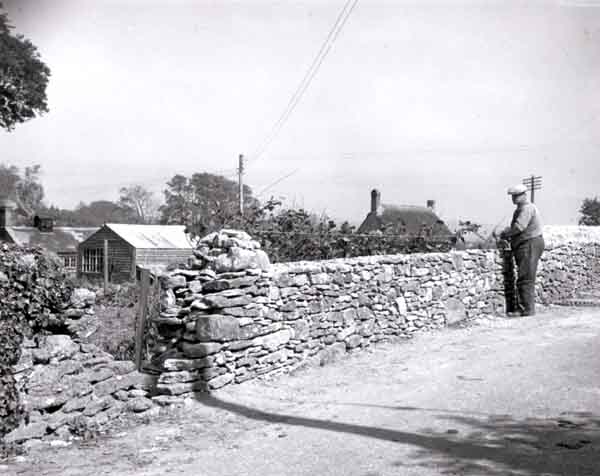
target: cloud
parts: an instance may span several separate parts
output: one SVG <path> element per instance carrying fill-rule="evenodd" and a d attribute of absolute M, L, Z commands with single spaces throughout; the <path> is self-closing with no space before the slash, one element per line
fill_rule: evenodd
<path fill-rule="evenodd" d="M 600 8 L 600 0 L 558 0 L 557 4 L 564 7 L 583 8 Z"/>

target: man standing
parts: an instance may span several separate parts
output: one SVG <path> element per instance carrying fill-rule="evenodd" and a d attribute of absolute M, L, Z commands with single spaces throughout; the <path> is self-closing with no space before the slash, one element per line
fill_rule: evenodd
<path fill-rule="evenodd" d="M 538 262 L 543 252 L 545 246 L 542 234 L 542 227 L 540 215 L 536 206 L 528 200 L 526 187 L 521 184 L 508 188 L 508 193 L 516 207 L 510 226 L 503 231 L 500 236 L 510 241 L 512 252 L 517 265 L 517 274 L 518 312 L 523 316 L 530 316 L 535 314 L 535 285 Z"/>

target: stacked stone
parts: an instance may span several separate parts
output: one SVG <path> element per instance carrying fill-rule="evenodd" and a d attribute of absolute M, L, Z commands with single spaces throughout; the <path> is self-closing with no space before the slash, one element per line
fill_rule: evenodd
<path fill-rule="evenodd" d="M 79 335 L 81 331 L 85 328 L 86 320 L 81 318 L 85 316 L 89 317 L 95 314 L 94 306 L 96 302 L 96 294 L 94 291 L 84 288 L 75 288 L 72 292 L 68 308 L 62 313 L 66 318 L 64 322 L 67 326 L 68 332 L 73 335 Z"/>
<path fill-rule="evenodd" d="M 276 264 L 269 271 L 254 264 L 252 268 L 222 271 L 214 265 L 205 269 L 176 270 L 164 278 L 166 308 L 161 319 L 171 324 L 170 341 L 164 345 L 163 371 L 158 381 L 158 390 L 167 402 L 191 392 L 215 389 L 227 384 L 289 370 L 307 363 L 325 363 L 345 353 L 382 341 L 409 337 L 416 333 L 450 324 L 466 319 L 504 314 L 503 257 L 497 251 L 470 250 L 459 252 L 366 257 L 315 262 Z M 540 303 L 553 303 L 583 287 L 590 286 L 600 270 L 598 244 L 569 241 L 546 250 L 540 265 L 538 293 Z"/>
<path fill-rule="evenodd" d="M 224 229 L 219 232 L 212 233 L 201 239 L 187 268 L 173 270 L 161 276 L 161 285 L 162 291 L 160 316 L 153 323 L 157 330 L 154 340 L 153 354 L 160 355 L 174 348 L 183 336 L 186 324 L 199 313 L 207 310 L 208 306 L 204 301 L 205 293 L 223 291 L 230 288 L 219 289 L 223 281 L 232 277 L 244 277 L 247 269 L 249 275 L 256 276 L 263 270 L 267 272 L 270 266 L 268 257 L 260 248 L 260 243 L 256 242 L 246 233 L 242 231 Z M 241 287 L 240 281 L 232 281 L 233 287 Z"/>
<path fill-rule="evenodd" d="M 215 389 L 227 384 L 289 370 L 308 362 L 325 363 L 344 353 L 385 340 L 410 337 L 413 333 L 442 326 L 465 318 L 494 312 L 500 305 L 498 277 L 501 273 L 498 258 L 493 252 L 474 250 L 462 253 L 385 256 L 275 265 L 270 272 L 257 266 L 248 269 L 222 272 L 206 269 L 175 270 L 162 278 L 164 291 L 162 326 L 170 326 L 168 343 L 163 342 L 163 372 L 158 380 L 157 392 L 171 396 Z"/>
<path fill-rule="evenodd" d="M 137 413 L 152 412 L 153 403 L 149 396 L 150 385 L 149 376 L 136 372 L 133 363 L 128 361 L 115 361 L 111 355 L 90 344 L 78 344 L 66 335 L 50 335 L 25 342 L 21 358 L 14 371 L 28 418 L 21 426 L 5 436 L 4 442 L 10 443 L 36 439 L 70 439 L 74 433 L 83 429 L 100 429 L 120 415 L 129 411 Z"/>
<path fill-rule="evenodd" d="M 600 227 L 597 226 L 552 225 L 544 227 L 543 234 L 547 249 L 553 249 L 557 247 L 562 247 L 573 244 L 588 245 L 593 244 L 600 245 Z"/>
<path fill-rule="evenodd" d="M 579 291 L 596 287 L 600 270 L 600 227 L 588 226 L 558 226 L 545 226 L 543 232 L 546 248 L 539 265 L 537 285 L 537 291 L 538 301 L 548 304 L 563 304 L 576 296 Z"/>
<path fill-rule="evenodd" d="M 580 291 L 597 287 L 598 277 L 600 273 L 600 244 L 592 243 L 587 244 L 568 242 L 561 244 L 554 241 L 554 246 L 545 250 L 539 265 L 536 293 L 539 301 L 546 304 L 562 304 L 575 297 Z"/>
<path fill-rule="evenodd" d="M 162 365 L 167 372 L 158 379 L 157 390 L 170 395 L 218 388 L 234 380 L 235 375 L 227 370 L 231 367 L 226 361 L 222 350 L 236 346 L 228 342 L 240 337 L 254 337 L 275 332 L 273 327 L 261 326 L 256 310 L 252 305 L 253 301 L 268 293 L 268 284 L 264 279 L 269 276 L 270 263 L 267 256 L 260 248 L 260 244 L 243 231 L 222 230 L 201 239 L 188 269 L 176 269 L 161 277 L 163 292 L 161 316 L 155 322 L 163 339 L 155 349 L 161 354 Z"/>
<path fill-rule="evenodd" d="M 198 245 L 194 252 L 195 259 L 194 266 L 197 269 L 211 269 L 218 273 L 240 271 L 253 268 L 268 269 L 270 264 L 268 257 L 265 252 L 260 249 L 260 243 L 252 239 L 246 232 L 235 230 L 224 229 L 210 234 L 200 240 Z"/>

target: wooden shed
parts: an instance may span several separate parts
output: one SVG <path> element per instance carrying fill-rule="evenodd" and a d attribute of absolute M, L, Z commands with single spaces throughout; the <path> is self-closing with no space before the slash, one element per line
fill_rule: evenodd
<path fill-rule="evenodd" d="M 78 275 L 94 280 L 101 279 L 104 271 L 105 241 L 107 245 L 107 258 L 109 278 L 111 282 L 121 282 L 135 279 L 137 267 L 164 266 L 173 263 L 186 262 L 192 255 L 193 244 L 185 232 L 185 226 L 175 225 L 156 225 L 106 224 L 79 245 Z"/>

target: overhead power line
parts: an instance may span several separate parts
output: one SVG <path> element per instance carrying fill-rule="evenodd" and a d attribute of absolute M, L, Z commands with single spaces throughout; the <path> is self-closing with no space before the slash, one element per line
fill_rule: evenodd
<path fill-rule="evenodd" d="M 274 125 L 271 131 L 257 149 L 250 156 L 250 160 L 258 159 L 275 139 L 280 131 L 294 111 L 328 54 L 359 0 L 347 0 L 318 52 L 297 88 L 292 96 L 283 112 Z"/>
<path fill-rule="evenodd" d="M 295 169 L 295 170 L 289 173 L 284 176 L 279 178 L 275 181 L 264 188 L 257 194 L 257 198 L 261 196 L 266 192 L 279 183 L 297 172 L 298 172 L 299 169 Z"/>

